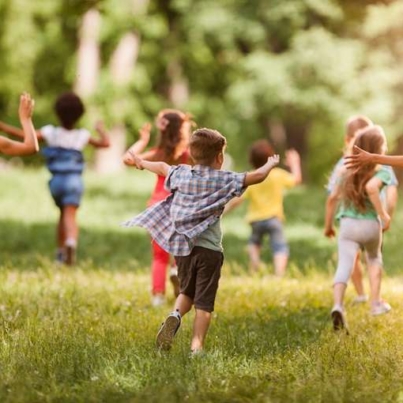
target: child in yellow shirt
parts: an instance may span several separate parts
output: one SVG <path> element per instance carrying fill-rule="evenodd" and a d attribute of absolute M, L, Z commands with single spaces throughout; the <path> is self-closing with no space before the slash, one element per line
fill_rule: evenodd
<path fill-rule="evenodd" d="M 261 246 L 263 238 L 268 235 L 270 239 L 270 243 L 273 254 L 273 263 L 276 276 L 283 276 L 285 272 L 288 260 L 289 252 L 289 247 L 284 235 L 283 227 L 284 213 L 283 204 L 284 190 L 293 187 L 301 182 L 301 178 L 300 155 L 294 150 L 288 150 L 286 153 L 286 164 L 289 166 L 291 173 L 281 168 L 275 167 L 267 178 L 261 183 L 255 186 L 247 188 L 242 197 L 235 199 L 226 207 L 226 213 L 246 200 L 249 202 L 246 218 L 248 222 L 251 226 L 252 232 L 248 245 L 248 251 L 250 263 L 250 271 L 257 272 L 261 263 L 260 258 Z M 270 156 L 274 155 L 274 150 L 270 143 L 266 140 L 259 140 L 252 144 L 249 153 L 249 160 L 252 166 L 256 169 L 262 166 Z"/>

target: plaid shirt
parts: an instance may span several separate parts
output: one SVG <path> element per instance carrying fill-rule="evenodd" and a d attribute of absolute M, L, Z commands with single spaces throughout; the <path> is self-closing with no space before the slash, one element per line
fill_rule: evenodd
<path fill-rule="evenodd" d="M 238 173 L 213 169 L 207 166 L 197 165 L 193 167 L 186 165 L 179 165 L 170 167 L 165 183 L 165 188 L 173 193 L 164 200 L 152 206 L 136 217 L 123 223 L 125 227 L 139 226 L 148 230 L 154 240 L 165 250 L 175 256 L 186 256 L 190 254 L 197 237 L 220 218 L 226 204 L 233 198 L 242 194 L 244 190 L 245 173 Z"/>

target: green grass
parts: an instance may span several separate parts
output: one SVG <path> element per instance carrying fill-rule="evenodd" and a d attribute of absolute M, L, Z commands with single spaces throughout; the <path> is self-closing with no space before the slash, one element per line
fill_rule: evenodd
<path fill-rule="evenodd" d="M 0 181 L 3 190 L 0 202 L 0 402 L 334 402 L 403 402 L 403 342 L 401 258 L 402 254 L 398 236 L 403 228 L 402 213 L 398 211 L 390 233 L 385 239 L 384 256 L 387 275 L 383 284 L 384 294 L 393 307 L 391 314 L 375 318 L 369 315 L 367 306 L 352 307 L 353 290 L 348 288 L 347 299 L 351 336 L 334 334 L 329 323 L 329 311 L 332 303 L 331 280 L 336 260 L 336 243 L 322 237 L 324 193 L 321 189 L 301 188 L 288 195 L 286 202 L 287 230 L 292 256 L 287 277 L 281 280 L 273 278 L 269 251 L 263 253 L 267 266 L 264 273 L 254 276 L 247 275 L 245 245 L 250 230 L 243 220 L 243 210 L 236 211 L 223 220 L 226 259 L 213 321 L 208 337 L 205 356 L 189 359 L 189 346 L 193 313 L 185 318 L 172 352 L 160 355 L 154 348 L 155 335 L 170 306 L 157 309 L 150 307 L 149 286 L 150 241 L 145 231 L 120 228 L 119 223 L 142 210 L 153 184 L 153 177 L 143 172 L 131 171 L 122 175 L 99 177 L 92 173 L 86 174 L 86 193 L 79 215 L 81 233 L 78 268 L 58 268 L 53 264 L 55 223 L 58 215 L 47 191 L 47 175 L 46 171 L 0 171 Z"/>

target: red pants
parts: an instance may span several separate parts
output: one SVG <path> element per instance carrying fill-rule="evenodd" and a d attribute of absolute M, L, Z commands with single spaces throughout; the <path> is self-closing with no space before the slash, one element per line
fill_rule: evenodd
<path fill-rule="evenodd" d="M 170 260 L 170 254 L 163 249 L 154 241 L 152 241 L 152 252 L 153 256 L 152 265 L 152 294 L 165 294 L 166 270 Z"/>

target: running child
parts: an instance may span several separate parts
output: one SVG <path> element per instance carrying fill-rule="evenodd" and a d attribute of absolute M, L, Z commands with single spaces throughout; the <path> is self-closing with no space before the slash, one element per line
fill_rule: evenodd
<path fill-rule="evenodd" d="M 266 179 L 261 183 L 255 186 L 247 188 L 241 198 L 237 198 L 228 203 L 224 211 L 227 212 L 239 205 L 244 201 L 248 201 L 247 220 L 251 226 L 252 231 L 248 245 L 248 250 L 251 272 L 257 272 L 261 265 L 260 256 L 262 241 L 266 234 L 269 238 L 272 252 L 275 275 L 282 277 L 285 273 L 289 255 L 289 247 L 284 234 L 283 223 L 285 217 L 283 205 L 284 191 L 293 187 L 300 183 L 302 179 L 301 172 L 300 155 L 294 150 L 288 150 L 286 153 L 286 165 L 290 167 L 290 172 L 278 167 L 274 168 Z M 266 163 L 268 158 L 274 155 L 274 151 L 272 145 L 266 140 L 260 140 L 253 143 L 249 151 L 249 161 L 254 168 L 258 169 Z"/>
<path fill-rule="evenodd" d="M 146 161 L 134 155 L 126 161 L 140 169 L 145 169 L 166 177 L 165 186 L 172 194 L 163 201 L 150 207 L 146 211 L 123 225 L 130 226 L 136 225 L 147 229 L 153 238 L 164 250 L 174 255 L 177 263 L 180 288 L 180 293 L 175 302 L 174 310 L 166 319 L 157 335 L 157 347 L 161 349 L 169 349 L 183 317 L 194 305 L 195 311 L 191 348 L 192 354 L 202 351 L 214 308 L 223 259 L 222 238 L 220 221 L 225 205 L 233 198 L 241 195 L 246 187 L 262 182 L 279 161 L 278 155 L 271 156 L 264 165 L 252 172 L 242 173 L 221 170 L 224 159 L 226 140 L 218 131 L 207 129 L 198 129 L 192 135 L 190 141 L 190 154 L 195 164 L 193 167 L 185 164 L 172 166 L 164 162 L 156 162 Z"/>
<path fill-rule="evenodd" d="M 60 122 L 60 126 L 46 125 L 36 132 L 39 140 L 45 140 L 47 147 L 43 151 L 47 166 L 52 176 L 49 182 L 50 191 L 56 205 L 60 211 L 57 229 L 57 247 L 56 260 L 71 265 L 75 264 L 79 230 L 76 219 L 77 211 L 79 207 L 84 188 L 82 177 L 84 166 L 83 150 L 88 144 L 96 148 L 109 147 L 109 140 L 102 123 L 97 123 L 96 128 L 100 138 L 93 138 L 88 130 L 75 127 L 85 111 L 84 103 L 74 92 L 66 92 L 59 96 L 54 105 L 55 112 Z M 17 128 L 10 126 L 2 128 L 9 134 L 22 137 L 23 132 Z"/>
<path fill-rule="evenodd" d="M 336 164 L 331 173 L 327 186 L 328 195 L 330 195 L 340 175 L 340 172 L 345 171 L 343 167 L 345 156 L 351 154 L 351 150 L 356 134 L 362 129 L 373 126 L 372 122 L 368 117 L 361 115 L 353 115 L 347 121 L 346 126 L 346 130 L 344 138 L 344 151 L 343 155 Z M 353 271 L 351 277 L 352 282 L 356 291 L 357 295 L 354 300 L 354 303 L 363 303 L 368 301 L 368 296 L 365 294 L 363 282 L 363 271 L 361 261 L 361 252 L 359 249 L 355 262 Z M 398 194 L 397 190 L 398 182 L 393 169 L 389 168 L 392 180 L 390 184 L 382 189 L 381 196 L 384 202 L 389 215 L 392 217 L 397 203 Z"/>
<path fill-rule="evenodd" d="M 20 156 L 32 154 L 38 152 L 39 149 L 37 136 L 32 121 L 32 117 L 34 106 L 34 101 L 28 93 L 23 93 L 20 97 L 19 108 L 18 112 L 22 128 L 21 132 L 22 134 L 23 142 L 17 142 L 2 136 L 0 136 L 0 152 L 6 155 L 15 156 L 20 155 Z M 7 132 L 6 128 L 10 126 L 0 122 L 0 130 Z"/>
<path fill-rule="evenodd" d="M 370 283 L 371 314 L 380 315 L 388 312 L 391 308 L 389 304 L 381 299 L 380 293 L 383 264 L 381 247 L 382 243 L 382 231 L 386 231 L 390 224 L 390 217 L 381 201 L 380 190 L 391 182 L 390 170 L 372 163 L 356 171 L 347 171 L 346 169 L 342 172 L 329 197 L 326 205 L 325 226 L 324 234 L 328 237 L 335 237 L 333 222 L 339 199 L 341 203 L 337 216 L 340 220 L 340 225 L 338 241 L 338 264 L 334 280 L 334 304 L 331 314 L 334 329 L 339 330 L 347 327 L 343 302 L 346 289 L 359 249 L 363 249 L 366 257 Z M 360 131 L 357 135 L 354 144 L 369 152 L 383 154 L 386 150 L 386 139 L 381 126 L 371 126 Z"/>
<path fill-rule="evenodd" d="M 131 166 L 131 155 L 134 154 L 145 161 L 163 161 L 170 165 L 183 164 L 190 164 L 190 158 L 188 150 L 189 142 L 190 130 L 192 122 L 189 115 L 174 109 L 164 109 L 159 112 L 156 119 L 156 124 L 159 134 L 156 146 L 143 153 L 149 142 L 150 136 L 151 124 L 147 123 L 140 129 L 140 137 L 138 141 L 131 146 L 125 154 L 123 158 L 124 163 Z M 166 274 L 167 268 L 170 263 L 171 256 L 153 240 L 152 242 L 152 306 L 159 306 L 165 304 L 166 278 Z M 161 175 L 157 175 L 156 185 L 147 206 L 151 206 L 165 199 L 171 193 L 164 188 L 165 176 Z M 175 298 L 179 293 L 179 287 L 177 274 L 177 270 L 174 261 L 170 271 L 170 279 L 174 289 Z"/>

